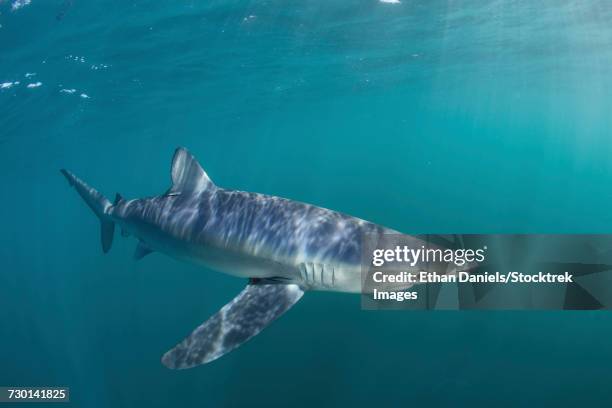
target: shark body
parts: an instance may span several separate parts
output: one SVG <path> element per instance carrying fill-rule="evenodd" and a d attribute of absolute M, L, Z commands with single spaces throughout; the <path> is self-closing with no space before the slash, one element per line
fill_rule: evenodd
<path fill-rule="evenodd" d="M 118 194 L 114 204 L 66 169 L 61 172 L 100 219 L 102 247 L 106 253 L 111 247 L 115 226 L 120 227 L 123 235 L 131 235 L 139 240 L 134 257 L 139 259 L 152 252 L 161 252 L 174 258 L 198 264 L 231 275 L 249 279 L 247 286 L 239 295 L 195 330 L 192 334 L 163 356 L 162 361 L 168 368 L 188 368 L 212 361 L 234 349 L 258 333 L 297 302 L 306 290 L 321 290 L 356 293 L 361 291 L 361 240 L 364 233 L 384 234 L 396 231 L 350 216 L 327 209 L 274 196 L 224 189 L 215 185 L 194 157 L 186 149 L 180 148 L 175 151 L 171 169 L 172 185 L 165 194 L 149 198 L 125 200 Z"/>

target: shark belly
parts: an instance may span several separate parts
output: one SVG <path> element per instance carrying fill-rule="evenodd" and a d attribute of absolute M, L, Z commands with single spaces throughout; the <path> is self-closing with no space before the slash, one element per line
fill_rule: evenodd
<path fill-rule="evenodd" d="M 177 249 L 161 249 L 161 251 L 174 258 L 233 276 L 243 278 L 266 279 L 297 284 L 304 290 L 345 292 L 352 293 L 361 293 L 361 265 L 338 262 L 320 262 L 316 260 L 299 261 L 286 259 L 282 260 L 254 254 L 250 252 L 218 247 L 214 245 L 188 244 L 169 247 Z"/>
<path fill-rule="evenodd" d="M 254 255 L 244 251 L 238 251 L 233 249 L 223 248 L 212 245 L 188 244 L 182 252 L 182 254 L 178 254 L 177 258 L 221 272 L 232 276 L 244 278 L 259 278 L 263 279 L 281 277 L 291 281 L 295 276 L 295 268 L 288 264 L 286 264 L 267 258 Z"/>
<path fill-rule="evenodd" d="M 237 277 L 245 278 L 272 279 L 278 279 L 285 283 L 296 283 L 305 290 L 332 291 L 354 293 L 361 293 L 361 265 L 357 263 L 331 259 L 323 260 L 318 256 L 310 257 L 295 254 L 289 257 L 276 254 L 269 250 L 262 250 L 256 251 L 243 245 L 221 245 L 211 240 L 202 240 L 195 242 L 165 233 L 163 228 L 149 226 L 134 234 L 151 250 L 165 254 L 173 258 Z"/>
<path fill-rule="evenodd" d="M 211 242 L 202 241 L 196 242 L 166 233 L 162 228 L 151 226 L 134 234 L 145 245 L 153 251 L 162 253 L 178 260 L 201 266 L 236 277 L 247 278 L 263 278 L 282 277 L 293 280 L 296 275 L 295 267 L 267 258 L 254 255 L 248 252 L 228 247 L 224 247 Z"/>

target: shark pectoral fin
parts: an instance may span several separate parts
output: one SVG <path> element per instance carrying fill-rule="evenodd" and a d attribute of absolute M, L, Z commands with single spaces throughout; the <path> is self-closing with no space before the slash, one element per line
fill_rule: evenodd
<path fill-rule="evenodd" d="M 294 305 L 302 297 L 303 292 L 297 284 L 249 284 L 240 294 L 200 326 L 194 330 L 192 334 L 163 356 L 162 363 L 167 367 L 173 369 L 185 369 L 210 362 L 220 357 L 241 345 L 257 334 Z"/>
<path fill-rule="evenodd" d="M 147 246 L 147 245 L 142 242 L 139 242 L 135 250 L 134 254 L 134 258 L 135 260 L 139 260 L 146 256 L 154 251 Z"/>

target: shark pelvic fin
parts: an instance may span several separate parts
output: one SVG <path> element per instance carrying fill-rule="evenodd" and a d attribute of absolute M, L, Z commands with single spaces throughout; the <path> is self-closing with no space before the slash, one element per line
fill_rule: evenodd
<path fill-rule="evenodd" d="M 173 185 L 167 193 L 169 195 L 176 195 L 182 192 L 199 192 L 215 186 L 193 155 L 192 155 L 184 148 L 181 147 L 176 149 L 172 162 L 171 171 L 172 181 Z"/>
<path fill-rule="evenodd" d="M 154 251 L 141 241 L 139 241 L 135 250 L 134 254 L 134 258 L 135 260 L 139 260 L 143 258 Z"/>
<path fill-rule="evenodd" d="M 257 334 L 294 305 L 302 296 L 304 292 L 296 284 L 264 284 L 250 283 L 240 294 L 192 332 L 192 334 L 163 356 L 162 363 L 167 367 L 173 369 L 184 369 L 211 362 L 238 347 Z"/>

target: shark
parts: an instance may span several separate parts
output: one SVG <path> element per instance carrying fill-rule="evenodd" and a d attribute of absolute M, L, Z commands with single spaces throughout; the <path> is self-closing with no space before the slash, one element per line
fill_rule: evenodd
<path fill-rule="evenodd" d="M 183 147 L 176 149 L 171 166 L 171 186 L 163 195 L 126 200 L 119 194 L 111 201 L 68 170 L 60 171 L 100 221 L 102 251 L 106 254 L 111 248 L 116 227 L 120 228 L 122 235 L 135 237 L 138 241 L 134 255 L 137 260 L 155 252 L 247 280 L 246 287 L 234 298 L 162 357 L 162 363 L 170 369 L 186 369 L 211 362 L 235 349 L 259 333 L 298 302 L 306 291 L 361 292 L 362 237 L 366 234 L 389 234 L 397 231 L 342 213 L 289 199 L 256 193 L 221 188 L 214 183 L 193 155 Z"/>

